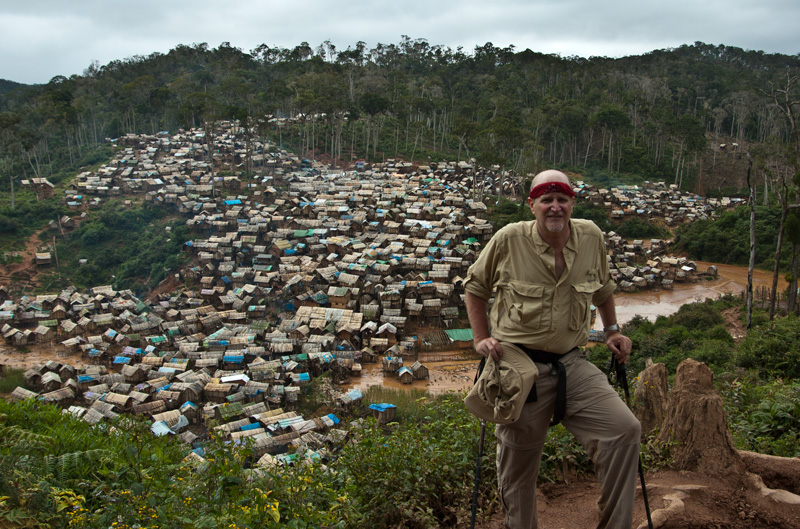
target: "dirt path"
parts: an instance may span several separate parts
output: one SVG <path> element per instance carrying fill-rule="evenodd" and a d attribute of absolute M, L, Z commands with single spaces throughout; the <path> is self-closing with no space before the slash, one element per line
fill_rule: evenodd
<path fill-rule="evenodd" d="M 19 289 L 23 291 L 30 287 L 38 286 L 39 267 L 37 267 L 35 260 L 35 255 L 43 244 L 39 238 L 41 233 L 45 232 L 46 228 L 36 232 L 26 241 L 24 249 L 18 252 L 23 261 L 10 263 L 0 268 L 0 285 L 4 285 L 15 290 Z"/>
<path fill-rule="evenodd" d="M 0 266 L 0 285 L 4 285 L 14 292 L 24 292 L 39 286 L 39 274 L 55 270 L 55 257 L 52 237 L 46 243 L 40 240 L 41 234 L 46 232 L 49 228 L 42 228 L 31 235 L 25 242 L 24 248 L 17 252 L 23 260 L 18 263 L 10 263 L 4 266 Z M 36 265 L 35 255 L 40 249 L 51 252 L 53 263 L 50 267 L 40 267 Z M 79 225 L 81 218 L 80 214 L 71 217 L 75 225 L 69 229 L 73 230 Z"/>
<path fill-rule="evenodd" d="M 652 518 L 655 526 L 661 529 L 760 529 L 767 528 L 800 529 L 800 505 L 782 502 L 764 495 L 757 489 L 744 486 L 735 479 L 721 479 L 694 473 L 665 471 L 645 475 L 646 489 Z M 550 529 L 585 529 L 595 527 L 597 522 L 597 500 L 600 488 L 592 478 L 568 483 L 546 484 L 540 487 L 538 500 L 539 518 L 539 527 Z M 647 528 L 647 518 L 640 485 L 637 489 L 633 528 Z M 487 519 L 479 520 L 475 527 L 479 529 L 504 529 L 502 512 L 495 512 Z"/>

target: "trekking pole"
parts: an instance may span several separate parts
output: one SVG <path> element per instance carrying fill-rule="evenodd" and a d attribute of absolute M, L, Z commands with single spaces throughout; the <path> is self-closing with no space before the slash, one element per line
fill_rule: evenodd
<path fill-rule="evenodd" d="M 611 365 L 609 369 L 609 373 L 615 369 L 617 383 L 622 386 L 627 407 L 632 410 L 630 402 L 629 388 L 627 378 L 627 371 L 625 365 L 618 363 L 616 358 L 612 356 Z M 642 491 L 643 498 L 649 529 L 653 529 L 653 525 L 646 488 L 641 455 L 639 455 L 638 462 L 638 470 Z"/>
<path fill-rule="evenodd" d="M 481 420 L 481 427 L 480 432 L 479 447 L 476 466 L 474 491 L 473 492 L 471 515 L 470 529 L 474 529 L 475 525 L 480 480 L 482 461 L 483 450 L 485 434 L 486 422 L 485 420 Z"/>

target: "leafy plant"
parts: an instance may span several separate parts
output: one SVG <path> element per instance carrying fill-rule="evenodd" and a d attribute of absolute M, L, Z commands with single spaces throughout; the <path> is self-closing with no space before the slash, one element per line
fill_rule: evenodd
<path fill-rule="evenodd" d="M 800 377 L 800 321 L 795 318 L 778 318 L 772 322 L 759 325 L 751 330 L 737 349 L 736 362 L 740 367 L 757 369 L 765 377 L 781 377 L 796 378 Z"/>

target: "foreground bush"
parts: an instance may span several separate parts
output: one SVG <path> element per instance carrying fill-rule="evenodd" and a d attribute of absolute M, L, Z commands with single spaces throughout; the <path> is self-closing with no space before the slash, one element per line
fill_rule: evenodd
<path fill-rule="evenodd" d="M 146 422 L 125 417 L 112 424 L 89 425 L 52 406 L 29 401 L 18 404 L 0 401 L 1 432 L 0 453 L 0 519 L 20 525 L 93 528 L 122 527 L 252 527 L 388 527 L 404 523 L 406 527 L 449 527 L 468 516 L 475 467 L 479 422 L 468 416 L 458 396 L 452 395 L 421 404 L 428 414 L 420 424 L 393 424 L 380 429 L 372 418 L 357 422 L 350 435 L 359 441 L 336 453 L 298 451 L 293 465 L 277 464 L 269 468 L 254 468 L 254 457 L 248 444 L 234 445 L 212 436 L 196 450 L 203 458 L 190 454 L 187 446 L 167 437 L 153 438 Z M 483 499 L 490 497 L 494 486 L 493 458 L 484 457 Z M 493 454 L 491 434 L 487 434 L 486 454 Z"/>

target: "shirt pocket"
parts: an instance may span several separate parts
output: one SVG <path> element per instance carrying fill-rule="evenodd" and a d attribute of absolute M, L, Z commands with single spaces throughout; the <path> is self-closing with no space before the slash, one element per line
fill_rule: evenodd
<path fill-rule="evenodd" d="M 515 328 L 535 329 L 541 325 L 542 315 L 544 311 L 544 286 L 516 281 L 509 281 L 507 292 L 508 293 L 507 310 L 508 319 Z"/>
<path fill-rule="evenodd" d="M 569 330 L 578 330 L 588 328 L 591 320 L 591 301 L 594 293 L 602 288 L 602 284 L 595 280 L 572 284 L 573 302 Z"/>

